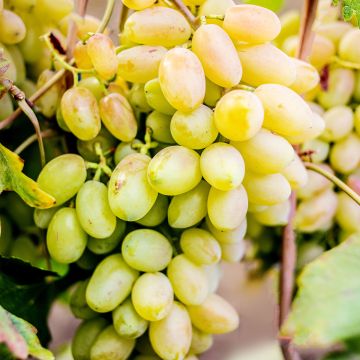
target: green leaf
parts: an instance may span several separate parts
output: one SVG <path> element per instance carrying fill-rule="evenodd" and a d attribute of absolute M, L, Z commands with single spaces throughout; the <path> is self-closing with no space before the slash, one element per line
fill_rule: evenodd
<path fill-rule="evenodd" d="M 0 143 L 0 193 L 5 190 L 11 190 L 17 192 L 20 197 L 31 207 L 46 208 L 52 207 L 55 203 L 55 199 L 51 196 L 42 190 L 40 188 L 37 183 L 22 173 L 23 166 L 23 162 L 19 156 L 9 150 Z"/>
<path fill-rule="evenodd" d="M 360 26 L 360 1 L 358 0 L 342 0 L 342 11 L 343 17 L 345 21 L 351 21 L 352 17 L 356 17 L 358 24 L 359 28 Z M 339 4 L 340 0 L 333 0 L 332 3 L 335 6 Z"/>
<path fill-rule="evenodd" d="M 282 335 L 292 337 L 295 344 L 299 346 L 314 347 L 327 346 L 346 339 L 360 335 L 360 234 L 354 234 L 345 242 L 322 255 L 305 267 L 298 280 L 299 290 L 297 294 L 290 314 L 282 329 Z"/>

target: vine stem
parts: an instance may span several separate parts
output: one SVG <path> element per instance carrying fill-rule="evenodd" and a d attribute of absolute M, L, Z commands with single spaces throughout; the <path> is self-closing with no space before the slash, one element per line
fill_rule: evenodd
<path fill-rule="evenodd" d="M 115 4 L 115 0 L 108 0 L 107 3 L 105 11 L 101 22 L 96 32 L 98 33 L 102 33 L 106 28 L 112 15 Z"/>
<path fill-rule="evenodd" d="M 18 155 L 37 140 L 37 134 L 33 134 L 20 144 L 14 151 L 14 153 L 16 153 Z M 45 130 L 40 133 L 42 138 L 42 139 L 52 137 L 56 135 L 57 134 L 54 130 L 50 129 L 46 129 L 48 130 Z"/>
<path fill-rule="evenodd" d="M 185 17 L 193 28 L 196 28 L 197 24 L 197 20 L 196 18 L 191 12 L 184 4 L 182 1 L 183 0 L 171 0 L 178 9 Z"/>

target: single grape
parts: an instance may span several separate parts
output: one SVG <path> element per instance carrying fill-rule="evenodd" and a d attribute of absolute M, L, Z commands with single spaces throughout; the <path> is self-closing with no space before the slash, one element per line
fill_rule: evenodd
<path fill-rule="evenodd" d="M 91 309 L 88 305 L 86 301 L 86 290 L 89 280 L 87 280 L 78 282 L 74 290 L 71 295 L 70 302 L 70 307 L 73 314 L 76 318 L 83 319 L 91 319 L 97 317 L 97 313 Z"/>
<path fill-rule="evenodd" d="M 344 230 L 352 232 L 359 232 L 360 228 L 360 208 L 345 192 L 340 192 L 337 197 L 338 197 L 338 204 L 336 214 L 336 220 L 340 227 Z"/>
<path fill-rule="evenodd" d="M 81 41 L 79 41 L 74 45 L 73 55 L 77 68 L 82 69 L 92 69 L 93 65 L 87 51 L 87 44 Z"/>
<path fill-rule="evenodd" d="M 153 206 L 147 214 L 142 218 L 137 221 L 138 224 L 148 227 L 154 227 L 160 225 L 166 218 L 169 204 L 168 199 L 166 196 L 159 194 Z"/>
<path fill-rule="evenodd" d="M 53 208 L 45 209 L 35 209 L 34 212 L 34 222 L 37 227 L 41 229 L 47 229 L 50 223 L 50 222 L 55 214 L 60 208 L 61 207 L 51 207 Z"/>
<path fill-rule="evenodd" d="M 81 87 L 86 88 L 92 92 L 98 102 L 105 94 L 105 90 L 104 86 L 100 81 L 100 80 L 93 76 L 88 77 L 84 78 L 77 84 Z"/>
<path fill-rule="evenodd" d="M 296 66 L 296 77 L 295 82 L 291 84 L 290 88 L 299 94 L 303 94 L 314 89 L 319 84 L 320 78 L 319 74 L 316 68 L 310 64 L 304 61 L 297 59 L 293 59 Z"/>
<path fill-rule="evenodd" d="M 161 89 L 160 83 L 158 78 L 156 78 L 147 82 L 144 87 L 145 95 L 147 102 L 152 108 L 161 113 L 168 115 L 173 115 L 176 111 L 176 109 L 170 105 L 170 104 L 166 99 Z"/>
<path fill-rule="evenodd" d="M 138 153 L 138 151 L 132 147 L 134 143 L 135 144 L 139 144 L 143 145 L 143 142 L 137 139 L 135 139 L 131 142 L 122 142 L 117 146 L 115 151 L 114 158 L 115 164 L 117 164 L 127 156 L 127 155 L 134 154 Z"/>
<path fill-rule="evenodd" d="M 360 41 L 360 30 L 356 28 L 353 28 L 345 33 L 343 37 L 341 39 L 339 45 L 339 54 L 342 59 L 348 61 L 355 63 L 360 63 L 360 52 L 357 47 L 353 45 L 356 44 Z"/>
<path fill-rule="evenodd" d="M 6 9 L 2 9 L 4 11 L 0 12 L 0 42 L 3 42 L 5 44 L 16 44 L 20 42 L 25 38 L 26 34 L 26 27 L 21 17 L 14 12 Z"/>
<path fill-rule="evenodd" d="M 281 173 L 283 174 L 288 181 L 290 185 L 293 190 L 296 190 L 305 186 L 307 183 L 309 179 L 308 174 L 304 165 L 302 161 L 296 153 L 295 156 L 293 160 L 283 169 Z"/>
<path fill-rule="evenodd" d="M 219 101 L 223 94 L 223 88 L 217 85 L 208 79 L 206 79 L 206 89 L 204 101 L 204 104 L 210 107 L 215 107 L 217 102 Z"/>
<path fill-rule="evenodd" d="M 254 213 L 254 218 L 260 223 L 266 226 L 283 226 L 287 224 L 289 220 L 290 210 L 290 203 L 287 199 L 287 201 L 275 205 L 269 206 L 263 211 L 258 212 Z"/>
<path fill-rule="evenodd" d="M 246 243 L 242 240 L 231 244 L 220 244 L 221 248 L 221 256 L 222 260 L 231 263 L 239 263 L 244 256 L 245 256 L 246 248 Z"/>
<path fill-rule="evenodd" d="M 135 111 L 136 115 L 136 111 L 144 113 L 149 113 L 152 109 L 148 103 L 145 95 L 144 84 L 142 83 L 135 83 L 133 85 L 128 93 L 127 98 L 130 104 Z"/>
<path fill-rule="evenodd" d="M 207 351 L 208 350 L 212 347 L 213 343 L 213 336 L 210 334 L 201 331 L 195 327 L 193 325 L 192 330 L 192 337 L 190 351 L 191 353 L 200 354 Z"/>
<path fill-rule="evenodd" d="M 145 122 L 146 127 L 151 129 L 151 135 L 154 140 L 170 144 L 174 144 L 175 140 L 173 138 L 170 130 L 170 126 L 171 116 L 156 111 L 151 112 L 146 119 L 146 124 Z"/>

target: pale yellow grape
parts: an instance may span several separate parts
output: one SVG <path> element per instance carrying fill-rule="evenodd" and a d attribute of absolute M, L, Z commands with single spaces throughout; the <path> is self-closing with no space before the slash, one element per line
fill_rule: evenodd
<path fill-rule="evenodd" d="M 151 344 L 156 353 L 163 359 L 172 360 L 184 359 L 191 345 L 192 329 L 190 318 L 186 309 L 180 302 L 174 302 L 168 315 L 163 320 L 150 323 L 149 334 Z"/>
<path fill-rule="evenodd" d="M 289 142 L 282 137 L 273 133 L 270 131 L 262 128 L 255 136 L 248 140 L 243 142 L 233 142 L 231 143 L 241 154 L 245 162 L 246 169 L 256 173 L 265 174 L 281 172 L 294 158 L 295 154 L 293 149 Z"/>
<path fill-rule="evenodd" d="M 259 6 L 247 4 L 243 4 L 231 7 L 226 11 L 223 26 L 227 33 L 235 40 L 242 42 L 253 44 L 265 43 L 274 40 L 280 32 L 281 28 L 281 24 L 279 19 L 275 13 L 270 10 Z"/>
<path fill-rule="evenodd" d="M 330 63 L 333 56 L 335 55 L 336 51 L 335 47 L 332 41 L 325 37 L 317 33 L 314 38 L 313 43 L 312 50 L 310 54 L 309 61 L 314 67 L 320 70 L 326 65 Z"/>
<path fill-rule="evenodd" d="M 241 241 L 231 244 L 220 244 L 221 246 L 221 250 L 222 254 L 221 256 L 222 260 L 231 263 L 237 263 L 244 257 L 246 249 L 246 245 L 244 241 L 242 239 Z"/>
<path fill-rule="evenodd" d="M 291 187 L 288 181 L 283 175 L 279 173 L 275 174 L 263 175 L 247 172 L 244 179 L 243 184 L 246 190 L 250 202 L 255 204 L 264 205 L 273 205 L 284 202 L 290 197 L 291 191 Z"/>
<path fill-rule="evenodd" d="M 153 5 L 156 1 L 157 0 L 122 0 L 123 4 L 129 8 L 135 10 L 142 10 L 147 8 Z"/>
<path fill-rule="evenodd" d="M 8 53 L 10 53 L 12 59 L 11 59 L 16 69 L 16 80 L 18 84 L 23 83 L 26 79 L 26 74 L 25 61 L 20 51 L 18 46 L 14 45 L 8 45 L 7 48 Z M 24 91 L 23 88 L 22 91 Z"/>
<path fill-rule="evenodd" d="M 233 331 L 239 326 L 239 317 L 236 311 L 228 302 L 218 295 L 214 294 L 210 294 L 204 303 L 198 306 L 187 306 L 193 325 L 203 332 L 213 334 L 221 334 Z"/>
<path fill-rule="evenodd" d="M 300 15 L 298 10 L 292 9 L 294 10 L 289 10 L 280 15 L 281 29 L 279 34 L 274 41 L 275 45 L 277 45 L 280 49 L 284 40 L 289 37 L 298 34 L 300 26 Z"/>
<path fill-rule="evenodd" d="M 340 227 L 344 230 L 352 232 L 360 232 L 360 208 L 358 204 L 344 192 L 340 192 L 338 195 L 338 205 L 336 213 L 336 220 Z"/>
<path fill-rule="evenodd" d="M 177 110 L 169 104 L 164 95 L 161 89 L 160 83 L 158 78 L 149 81 L 145 84 L 144 89 L 146 99 L 149 105 L 154 109 L 158 111 L 167 115 L 173 115 Z"/>
<path fill-rule="evenodd" d="M 51 220 L 55 214 L 60 208 L 61 207 L 51 207 L 53 208 L 46 209 L 42 209 L 36 208 L 34 211 L 34 217 L 33 215 L 35 225 L 41 229 L 47 229 Z"/>
<path fill-rule="evenodd" d="M 79 82 L 79 86 L 86 88 L 91 91 L 97 100 L 98 102 L 105 94 L 105 93 L 103 85 L 99 80 L 99 79 L 93 76 L 85 78 L 84 78 L 80 81 Z"/>
<path fill-rule="evenodd" d="M 337 20 L 332 22 L 319 24 L 315 29 L 316 33 L 321 35 L 327 38 L 332 41 L 336 48 L 345 36 L 352 28 L 351 24 L 350 24 L 346 22 Z"/>
<path fill-rule="evenodd" d="M 261 205 L 252 203 L 249 203 L 248 210 L 249 213 L 256 213 L 261 212 L 267 209 L 270 206 L 265 205 Z"/>
<path fill-rule="evenodd" d="M 222 16 L 220 15 L 225 15 L 226 10 L 231 7 L 235 5 L 234 1 L 232 0 L 224 0 L 220 1 L 216 0 L 206 0 L 199 8 L 198 12 L 198 16 L 211 15 L 216 14 Z M 223 21 L 216 19 L 207 19 L 207 23 L 213 23 L 222 26 Z"/>
<path fill-rule="evenodd" d="M 143 318 L 149 321 L 158 321 L 166 317 L 171 310 L 173 304 L 174 294 L 173 289 L 169 280 L 163 273 L 158 272 L 156 273 L 146 273 L 140 276 L 134 285 L 132 292 L 132 301 L 136 311 Z"/>
<path fill-rule="evenodd" d="M 112 312 L 113 325 L 115 330 L 119 336 L 126 338 L 132 339 L 137 338 L 144 334 L 148 327 L 148 322 L 139 315 L 136 311 L 134 307 L 130 298 L 126 300 L 116 308 Z"/>
<path fill-rule="evenodd" d="M 193 150 L 180 146 L 171 146 L 165 148 L 156 154 L 151 160 L 148 167 L 147 174 L 148 180 L 152 187 L 159 193 L 172 196 L 181 194 L 191 190 L 200 182 L 202 176 L 200 169 L 200 156 Z"/>
<path fill-rule="evenodd" d="M 204 71 L 200 61 L 194 53 L 185 48 L 175 48 L 168 51 L 162 59 L 159 68 L 159 79 L 162 92 L 169 103 L 175 108 L 183 112 L 188 112 L 193 110 L 200 106 L 203 101 L 205 96 L 206 84 Z"/>
<path fill-rule="evenodd" d="M 202 229 L 193 228 L 185 230 L 181 235 L 180 240 L 180 246 L 185 255 L 193 262 L 199 265 L 209 265 L 217 263 L 221 257 L 221 249 L 219 244 L 215 238 L 210 234 L 212 233 Z"/>
<path fill-rule="evenodd" d="M 130 294 L 132 287 L 139 275 L 138 271 L 129 267 L 120 254 L 113 254 L 102 260 L 97 266 L 91 277 L 86 290 L 86 300 L 91 309 L 97 312 L 103 313 L 108 312 L 113 310 L 125 300 Z"/>
<path fill-rule="evenodd" d="M 39 60 L 42 56 L 43 44 L 39 37 L 43 34 L 42 29 L 39 25 L 38 21 L 35 20 L 34 17 L 24 17 L 23 19 L 25 23 L 26 27 L 26 35 L 23 41 L 18 44 L 20 50 L 23 56 L 25 61 L 33 64 Z"/>
<path fill-rule="evenodd" d="M 354 99 L 358 102 L 360 101 L 360 71 L 356 71 L 355 74 L 355 83 L 354 90 L 352 95 Z"/>
<path fill-rule="evenodd" d="M 110 325 L 102 331 L 96 339 L 94 343 L 91 348 L 90 355 L 90 360 L 110 360 L 114 359 L 119 360 L 124 360 L 128 359 L 131 353 L 135 346 L 135 340 L 126 338 L 119 336 L 112 325 Z"/>
<path fill-rule="evenodd" d="M 316 14 L 317 20 L 321 23 L 328 23 L 338 19 L 340 11 L 340 4 L 335 5 L 337 6 L 332 5 L 332 0 L 321 0 L 318 5 Z"/>
<path fill-rule="evenodd" d="M 180 254 L 172 259 L 167 269 L 167 275 L 173 287 L 175 295 L 183 304 L 190 305 L 198 305 L 204 302 L 208 293 L 208 284 L 207 277 L 203 268 L 190 260 L 184 254 Z"/>
<path fill-rule="evenodd" d="M 100 25 L 100 19 L 94 16 L 87 14 L 83 17 L 73 12 L 69 15 L 61 20 L 58 24 L 60 30 L 65 36 L 69 32 L 69 28 L 70 20 L 73 20 L 75 23 L 77 28 L 76 30 L 76 34 L 79 39 L 83 41 L 86 41 L 89 35 L 88 33 L 95 33 Z M 108 29 L 106 29 L 104 33 L 108 33 Z"/>
<path fill-rule="evenodd" d="M 313 114 L 307 103 L 297 94 L 292 90 L 282 85 L 274 84 L 265 84 L 260 86 L 255 90 L 255 94 L 261 101 L 263 105 L 265 114 L 264 117 L 264 127 L 281 135 L 290 136 L 298 136 L 312 128 L 313 119 Z"/>
<path fill-rule="evenodd" d="M 293 60 L 296 66 L 296 77 L 295 82 L 291 84 L 290 88 L 299 94 L 305 93 L 315 88 L 319 84 L 320 78 L 319 74 L 316 68 L 310 64 L 304 61 L 294 58 Z"/>
<path fill-rule="evenodd" d="M 173 251 L 172 247 L 168 239 L 163 235 L 155 230 L 147 229 L 139 229 L 131 232 L 125 237 L 122 243 L 121 252 L 125 261 L 134 269 L 144 272 L 157 272 L 165 269 L 171 260 Z"/>
<path fill-rule="evenodd" d="M 189 6 L 196 5 L 201 5 L 207 1 L 205 0 L 185 0 L 183 1 L 185 5 Z"/>
<path fill-rule="evenodd" d="M 216 228 L 211 222 L 209 218 L 210 217 L 206 217 L 206 225 L 207 227 L 219 243 L 224 244 L 231 244 L 236 243 L 242 240 L 244 237 L 246 233 L 247 227 L 247 222 L 246 217 L 239 226 L 232 230 L 227 231 L 223 231 Z"/>
<path fill-rule="evenodd" d="M 128 100 L 135 112 L 135 114 L 141 112 L 147 113 L 151 111 L 152 109 L 149 105 L 146 99 L 144 88 L 144 84 L 140 83 L 136 83 L 134 84 L 133 84 L 130 90 L 127 95 L 127 97 L 125 93 L 124 95 Z M 122 95 L 124 94 L 119 94 Z"/>
<path fill-rule="evenodd" d="M 354 89 L 355 83 L 355 75 L 353 70 L 344 68 L 332 68 L 329 72 L 328 86 L 327 90 L 323 90 L 319 93 L 318 98 L 318 103 L 326 109 L 328 109 L 338 105 L 346 105 L 350 100 Z"/>
<path fill-rule="evenodd" d="M 238 152 L 234 146 L 222 142 L 218 142 L 207 147 L 202 153 L 200 159 L 200 163 L 201 171 L 205 180 L 214 187 L 219 190 L 226 191 L 237 188 L 242 182 L 245 172 L 245 164 L 242 155 Z"/>
<path fill-rule="evenodd" d="M 168 199 L 166 196 L 159 194 L 153 206 L 147 214 L 142 218 L 137 221 L 137 223 L 147 227 L 154 227 L 159 225 L 165 220 L 167 216 L 168 205 Z"/>
<path fill-rule="evenodd" d="M 36 5 L 34 10 L 35 14 L 38 19 L 43 19 L 52 20 L 57 22 L 72 12 L 74 8 L 74 0 L 59 0 L 55 2 L 52 0 L 37 0 Z"/>
<path fill-rule="evenodd" d="M 5 119 L 13 113 L 14 107 L 12 102 L 11 97 L 9 94 L 5 93 L 0 99 L 0 122 Z"/>
<path fill-rule="evenodd" d="M 242 81 L 252 86 L 258 86 L 267 83 L 280 84 L 285 86 L 289 86 L 295 82 L 297 73 L 295 64 L 290 57 L 270 43 L 264 43 L 266 44 L 254 45 L 237 45 L 238 54 L 243 68 L 243 72 Z"/>
<path fill-rule="evenodd" d="M 208 185 L 206 181 L 202 180 L 196 187 L 188 192 L 178 195 L 174 196 L 171 200 L 168 210 L 168 221 L 170 226 L 174 228 L 185 228 L 193 226 L 200 222 L 207 214 L 207 200 L 210 189 L 209 183 Z"/>
<path fill-rule="evenodd" d="M 302 151 L 306 152 L 307 151 L 312 151 L 311 158 L 312 162 L 316 163 L 320 163 L 326 160 L 328 156 L 330 149 L 330 145 L 329 143 L 319 139 L 314 139 L 304 142 L 301 147 Z"/>
<path fill-rule="evenodd" d="M 358 44 L 360 40 L 360 30 L 356 28 L 354 28 L 346 32 L 346 33 L 341 39 L 339 45 L 339 54 L 342 59 L 348 61 L 355 63 L 360 63 L 360 51 L 358 47 L 354 44 Z"/>
<path fill-rule="evenodd" d="M 314 113 L 319 114 L 317 115 L 323 116 L 325 112 L 325 111 L 322 107 L 322 106 L 317 103 L 316 103 L 313 101 L 307 101 L 307 102 L 309 106 L 313 112 Z"/>
<path fill-rule="evenodd" d="M 175 143 L 170 130 L 170 126 L 171 116 L 162 113 L 157 111 L 152 111 L 154 112 L 150 113 L 146 119 L 146 124 L 145 122 L 146 127 L 151 129 L 151 136 L 155 141 L 159 141 L 164 143 L 173 144 Z"/>
<path fill-rule="evenodd" d="M 143 10 L 134 13 L 126 20 L 124 30 L 130 40 L 136 43 L 148 45 L 160 45 L 166 47 L 171 47 L 185 43 L 191 37 L 191 28 L 188 22 L 180 12 L 170 8 L 160 6 L 156 6 Z"/>
<path fill-rule="evenodd" d="M 143 146 L 143 142 L 139 140 L 135 139 L 131 142 L 122 142 L 117 146 L 115 151 L 114 158 L 115 164 L 117 164 L 127 156 L 127 155 L 137 153 L 138 151 L 132 148 L 132 145 L 135 144 L 142 144 Z"/>
<path fill-rule="evenodd" d="M 285 177 L 288 181 L 290 185 L 293 190 L 296 190 L 306 185 L 308 181 L 308 174 L 306 169 L 302 161 L 296 153 L 293 159 L 281 172 Z"/>
<path fill-rule="evenodd" d="M 209 193 L 208 202 L 208 215 L 215 228 L 226 231 L 236 229 L 242 223 L 245 218 L 248 207 L 248 198 L 247 193 L 241 184 L 239 187 L 229 191 L 222 191 L 212 187 Z"/>
<path fill-rule="evenodd" d="M 205 105 L 199 105 L 201 106 L 191 112 L 185 112 L 177 111 L 173 116 L 171 120 L 170 127 L 171 133 L 176 142 L 181 145 L 193 149 L 202 149 L 208 146 L 214 142 L 219 134 L 215 124 L 213 111 Z"/>
<path fill-rule="evenodd" d="M 13 11 L 15 10 L 16 12 L 20 10 L 21 11 L 30 12 L 36 4 L 37 1 L 35 0 L 8 0 L 10 1 L 6 1 L 6 3 L 7 7 L 13 9 Z M 0 11 L 4 10 L 3 9 L 3 0 L 1 0 L 0 3 Z"/>
<path fill-rule="evenodd" d="M 118 63 L 118 69 L 117 74 L 125 80 L 136 83 L 144 83 L 157 77 L 160 61 L 167 51 L 167 49 L 161 46 L 149 46 L 144 45 L 140 46 L 136 46 L 122 51 L 117 55 Z"/>
<path fill-rule="evenodd" d="M 268 206 L 265 210 L 260 212 L 254 213 L 254 218 L 260 223 L 266 226 L 283 226 L 287 224 L 289 220 L 290 211 L 291 207 L 290 203 L 287 199 L 285 202 L 270 206 Z"/>
<path fill-rule="evenodd" d="M 204 269 L 208 280 L 209 290 L 209 294 L 214 293 L 218 290 L 220 283 L 222 275 L 222 268 L 221 263 L 217 263 L 217 264 L 203 266 Z"/>
<path fill-rule="evenodd" d="M 330 163 L 332 168 L 336 171 L 342 174 L 348 174 L 355 170 L 359 166 L 360 160 L 360 137 L 357 135 L 352 133 L 352 134 L 336 143 L 331 149 L 330 154 Z"/>
<path fill-rule="evenodd" d="M 199 27 L 195 32 L 192 39 L 192 51 L 197 55 L 201 62 L 205 72 L 206 77 L 216 84 L 225 87 L 232 87 L 236 85 L 240 82 L 242 74 L 242 67 L 235 47 L 232 41 L 225 31 L 220 26 L 213 24 L 207 24 Z"/>
<path fill-rule="evenodd" d="M 360 106 L 357 106 L 355 111 L 354 118 L 354 123 L 355 129 L 357 134 L 360 135 Z"/>
<path fill-rule="evenodd" d="M 82 42 L 83 41 L 78 41 L 75 46 L 73 52 L 73 56 L 75 60 L 76 66 L 81 69 L 92 69 L 93 65 L 89 56 L 87 52 L 87 45 Z"/>
<path fill-rule="evenodd" d="M 192 338 L 191 343 L 190 352 L 196 354 L 200 354 L 208 350 L 212 347 L 213 343 L 213 336 L 210 334 L 200 331 L 200 330 L 193 326 L 192 329 Z"/>
<path fill-rule="evenodd" d="M 108 187 L 108 195 L 110 207 L 113 213 L 122 220 L 129 221 L 136 221 L 142 218 L 150 211 L 156 200 L 158 193 L 150 185 L 147 179 L 147 170 L 151 159 L 146 155 L 134 153 L 127 156 L 117 165 L 111 176 Z"/>
<path fill-rule="evenodd" d="M 204 101 L 204 104 L 211 107 L 215 107 L 218 100 L 222 97 L 223 93 L 223 89 L 208 79 L 206 79 L 206 89 Z"/>
<path fill-rule="evenodd" d="M 264 109 L 258 97 L 251 92 L 243 90 L 233 90 L 222 97 L 216 106 L 214 116 L 215 114 L 215 124 L 220 133 L 220 134 L 233 141 L 244 141 L 249 139 L 255 135 L 262 127 L 264 118 Z"/>
<path fill-rule="evenodd" d="M 129 103 L 125 97 L 117 93 L 112 93 L 102 98 L 99 103 L 100 115 L 103 122 L 105 126 L 113 136 L 122 141 L 128 142 L 134 139 L 136 135 L 138 127 L 133 111 Z"/>
<path fill-rule="evenodd" d="M 3 42 L 5 44 L 16 44 L 20 42 L 25 38 L 26 34 L 26 27 L 21 17 L 14 12 L 9 10 L 4 9 L 0 14 L 0 42 Z"/>
<path fill-rule="evenodd" d="M 322 192 L 316 196 L 309 199 L 301 202 L 297 208 L 295 219 L 295 228 L 299 231 L 307 233 L 311 233 L 317 231 L 325 231 L 329 229 L 332 225 L 333 219 L 335 215 L 338 201 L 335 192 L 331 189 Z"/>

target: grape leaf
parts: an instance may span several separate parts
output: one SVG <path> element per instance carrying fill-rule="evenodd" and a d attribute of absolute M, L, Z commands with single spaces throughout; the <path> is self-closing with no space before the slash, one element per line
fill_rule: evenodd
<path fill-rule="evenodd" d="M 51 196 L 42 190 L 40 188 L 37 183 L 22 173 L 23 166 L 23 162 L 19 156 L 12 152 L 1 144 L 0 145 L 0 193 L 5 190 L 10 190 L 14 191 L 30 206 L 44 209 L 53 206 L 55 203 L 55 199 Z"/>
<path fill-rule="evenodd" d="M 295 344 L 299 346 L 314 347 L 321 347 L 330 345 L 346 339 L 360 335 L 360 268 L 359 264 L 360 254 L 360 233 L 353 235 L 346 241 L 322 255 L 305 267 L 298 280 L 299 290 L 294 301 L 292 310 L 281 331 L 282 335 L 292 337 Z"/>
<path fill-rule="evenodd" d="M 349 22 L 352 18 L 354 16 L 356 17 L 359 28 L 360 26 L 360 1 L 358 0 L 342 0 L 342 12 L 344 20 Z M 338 5 L 341 1 L 341 0 L 333 0 L 332 3 L 334 6 Z"/>

